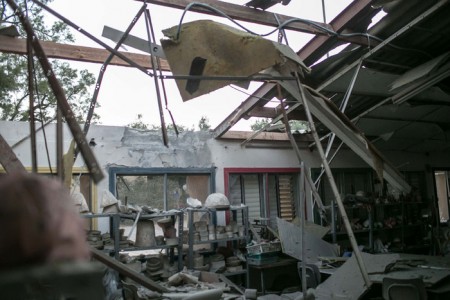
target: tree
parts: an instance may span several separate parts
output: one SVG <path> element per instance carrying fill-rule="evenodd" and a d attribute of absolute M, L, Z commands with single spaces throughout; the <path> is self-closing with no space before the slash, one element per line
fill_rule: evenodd
<path fill-rule="evenodd" d="M 0 119 L 12 121 L 29 121 L 29 102 L 27 56 L 14 54 L 0 53 Z M 78 121 L 83 123 L 89 108 L 91 99 L 90 88 L 95 82 L 95 76 L 86 70 L 79 70 L 71 68 L 67 62 L 52 60 L 52 67 L 65 93 L 67 99 Z M 58 21 L 50 25 L 45 23 L 44 15 L 41 8 L 29 1 L 23 1 L 19 6 L 26 11 L 34 31 L 40 40 L 47 40 L 57 42 L 74 42 L 74 38 L 65 22 Z M 56 100 L 38 62 L 34 58 L 34 72 L 33 77 L 35 81 L 35 118 L 44 122 L 51 120 L 56 116 Z M 21 37 L 25 39 L 26 35 L 21 23 L 4 0 L 0 9 L 0 24 L 8 26 L 13 25 L 17 28 Z M 99 116 L 94 114 L 93 121 L 98 120 Z M 51 2 L 51 0 L 44 0 L 43 3 Z"/>
<path fill-rule="evenodd" d="M 136 129 L 147 130 L 149 127 L 149 125 L 144 123 L 142 119 L 143 117 L 142 113 L 137 115 L 137 120 L 127 125 L 127 127 L 133 128 Z"/>
<path fill-rule="evenodd" d="M 307 121 L 293 120 L 289 120 L 289 125 L 291 132 L 306 133 L 310 132 L 309 124 Z M 260 130 L 270 123 L 270 120 L 267 118 L 263 119 L 256 120 L 251 126 L 252 131 L 256 131 Z M 273 126 L 278 125 L 282 125 L 284 124 L 280 121 L 274 123 Z M 283 125 L 283 129 L 284 131 L 284 127 Z"/>
<path fill-rule="evenodd" d="M 127 127 L 143 130 L 161 130 L 161 126 L 152 124 L 148 124 L 144 123 L 142 114 L 138 114 L 137 116 L 137 120 L 133 122 L 128 124 Z M 188 131 L 188 128 L 182 125 L 176 125 L 177 127 L 177 131 L 180 133 L 186 131 Z M 168 132 L 175 132 L 175 128 L 173 124 L 169 123 L 171 124 L 166 124 L 166 128 Z"/>
<path fill-rule="evenodd" d="M 292 120 L 290 120 L 289 123 L 291 130 L 292 131 L 296 131 L 300 133 L 309 133 L 310 131 L 309 121 Z"/>
<path fill-rule="evenodd" d="M 198 128 L 199 126 L 200 131 L 209 131 L 211 127 L 210 123 L 209 125 L 209 120 L 206 116 L 202 116 L 198 123 Z"/>
<path fill-rule="evenodd" d="M 267 118 L 263 119 L 259 119 L 254 122 L 250 127 L 252 131 L 256 131 L 260 130 L 270 123 L 270 120 Z"/>

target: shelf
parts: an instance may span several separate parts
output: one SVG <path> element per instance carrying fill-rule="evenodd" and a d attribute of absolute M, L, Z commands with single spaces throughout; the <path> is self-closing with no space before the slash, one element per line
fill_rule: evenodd
<path fill-rule="evenodd" d="M 142 247 L 131 247 L 121 248 L 118 250 L 123 251 L 133 251 L 150 250 L 166 249 L 175 248 L 179 246 L 177 245 L 158 245 L 160 246 Z"/>
<path fill-rule="evenodd" d="M 165 212 L 161 213 L 145 214 L 141 214 L 139 217 L 139 219 L 145 219 L 162 218 L 170 216 L 176 216 L 183 212 L 181 211 L 177 211 L 175 212 Z M 136 219 L 138 214 L 136 213 L 127 214 L 123 213 L 118 213 L 119 217 L 123 219 L 129 219 L 134 220 Z"/>
<path fill-rule="evenodd" d="M 80 216 L 83 218 L 90 218 L 107 217 L 111 217 L 117 214 L 112 214 L 96 213 L 80 213 Z"/>
<path fill-rule="evenodd" d="M 229 272 L 221 273 L 225 276 L 232 276 L 246 274 L 247 270 L 246 269 L 242 269 L 244 270 L 232 272 Z"/>
<path fill-rule="evenodd" d="M 235 238 L 217 239 L 214 240 L 200 241 L 193 242 L 194 245 L 201 244 L 217 243 L 221 242 L 225 242 L 241 240 L 245 240 L 247 238 L 245 237 L 235 237 Z"/>
<path fill-rule="evenodd" d="M 353 230 L 353 233 L 356 234 L 362 233 L 366 233 L 370 232 L 370 229 L 365 229 L 361 230 Z M 347 232 L 345 231 L 340 231 L 335 233 L 338 235 L 347 235 Z M 329 234 L 331 234 L 330 232 Z"/>
<path fill-rule="evenodd" d="M 197 245 L 211 245 L 211 249 L 215 248 L 218 243 L 234 242 L 233 247 L 240 241 L 246 241 L 248 238 L 248 206 L 244 206 L 234 206 L 215 208 L 208 208 L 204 207 L 200 208 L 187 208 L 186 210 L 188 214 L 188 225 L 189 239 L 184 243 L 188 245 L 188 253 L 187 258 L 188 266 L 191 270 L 193 268 L 194 246 Z M 223 226 L 227 224 L 218 224 L 218 213 L 227 213 L 230 215 L 230 219 L 238 223 L 239 226 L 243 226 L 245 234 L 244 236 L 208 240 L 200 241 L 202 240 L 194 241 L 194 235 L 195 231 L 194 224 L 194 213 L 199 213 L 197 212 L 209 214 L 208 219 L 209 225 L 214 225 L 216 226 L 221 225 Z"/>

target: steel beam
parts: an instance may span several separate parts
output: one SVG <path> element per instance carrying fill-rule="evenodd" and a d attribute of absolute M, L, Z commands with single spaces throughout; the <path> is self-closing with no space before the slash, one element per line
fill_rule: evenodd
<path fill-rule="evenodd" d="M 363 14 L 367 18 L 366 14 L 368 9 L 372 10 L 371 5 L 372 0 L 358 0 L 353 2 L 349 5 L 337 16 L 329 24 L 336 32 L 340 32 L 349 27 L 353 23 L 361 19 Z M 316 61 L 332 48 L 332 47 L 329 43 L 337 40 L 330 36 L 316 36 L 303 47 L 297 53 L 302 60 L 308 65 L 312 64 Z M 378 10 L 373 10 L 374 15 Z"/>
<path fill-rule="evenodd" d="M 435 12 L 445 5 L 450 1 L 448 0 L 441 0 L 421 14 L 397 31 L 392 35 L 374 48 L 370 50 L 359 59 L 350 64 L 345 66 L 334 75 L 326 81 L 321 84 L 316 90 L 320 91 L 332 83 L 336 80 L 359 64 L 360 61 L 365 59 L 371 56 L 390 43 L 399 36 L 406 32 L 414 26 L 430 16 Z"/>
<path fill-rule="evenodd" d="M 126 266 L 126 265 L 111 257 L 101 251 L 91 247 L 90 250 L 93 258 L 107 266 L 115 270 L 121 274 L 129 278 L 139 284 L 150 290 L 162 293 L 170 291 L 169 290 L 143 275 L 134 271 L 130 268 Z"/>
<path fill-rule="evenodd" d="M 3 167 L 7 173 L 20 172 L 26 172 L 25 168 L 6 141 L 0 133 L 0 162 Z"/>
<path fill-rule="evenodd" d="M 214 129 L 214 137 L 217 138 L 221 137 L 226 132 L 233 126 L 245 115 L 257 105 L 261 101 L 267 101 L 270 99 L 261 99 L 260 95 L 266 95 L 275 87 L 275 83 L 265 83 L 258 88 L 253 94 L 253 95 L 248 98 L 243 102 L 228 116 Z"/>
<path fill-rule="evenodd" d="M 49 61 L 33 30 L 32 26 L 29 21 L 17 5 L 13 0 L 7 0 L 8 3 L 20 20 L 28 36 L 32 38 L 32 46 L 44 72 L 57 101 L 58 107 L 61 111 L 74 138 L 94 181 L 98 183 L 104 176 L 96 159 L 86 140 L 85 136 L 76 120 L 75 116 L 66 98 L 64 91 L 60 85 Z"/>
<path fill-rule="evenodd" d="M 282 23 L 295 17 L 277 14 L 274 18 L 274 13 L 266 11 L 254 9 L 243 5 L 239 5 L 215 0 L 202 0 L 200 4 L 206 4 L 224 13 L 232 19 L 242 21 L 274 27 L 278 27 L 279 23 L 278 22 Z M 194 2 L 190 0 L 135 0 L 141 2 L 147 1 L 147 3 L 184 10 L 189 4 Z M 286 29 L 313 34 L 328 34 L 321 30 L 316 27 L 306 23 L 294 22 L 285 27 Z M 196 12 L 217 16 L 218 14 L 201 6 L 194 6 L 189 10 Z M 318 22 L 313 22 L 332 31 L 333 29 L 330 25 Z"/>
<path fill-rule="evenodd" d="M 381 172 L 383 177 L 395 188 L 402 192 L 408 193 L 411 189 L 410 185 L 407 183 L 403 177 L 393 165 L 385 159 L 382 155 L 363 134 L 354 125 L 332 102 L 326 102 L 322 97 L 314 97 L 305 89 L 305 96 L 309 104 L 309 108 L 312 114 L 323 124 L 339 137 L 342 141 L 379 174 Z M 300 102 L 302 98 L 296 85 L 292 82 L 280 81 L 279 84 L 296 99 Z M 272 75 L 279 74 L 273 70 Z"/>
<path fill-rule="evenodd" d="M 273 91 L 276 83 L 264 83 L 234 111 L 221 122 L 214 130 L 214 134 L 216 138 L 221 136 L 233 126 L 238 121 L 245 115 L 248 115 L 250 110 L 252 110 L 261 101 L 260 99 L 268 98 L 268 94 Z M 361 14 L 365 15 L 365 11 L 370 7 L 371 0 L 358 0 L 353 2 L 340 14 L 334 19 L 330 23 L 334 31 L 339 32 L 346 28 L 350 24 L 361 18 Z M 316 54 L 319 48 L 329 50 L 333 48 L 328 42 L 334 38 L 327 36 L 316 36 L 297 53 L 302 60 L 310 63 L 307 64 L 311 64 L 320 58 Z"/>

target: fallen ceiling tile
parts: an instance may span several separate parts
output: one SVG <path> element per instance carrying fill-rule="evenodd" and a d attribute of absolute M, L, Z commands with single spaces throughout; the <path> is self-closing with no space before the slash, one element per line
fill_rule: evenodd
<path fill-rule="evenodd" d="M 176 82 L 183 101 L 186 101 L 211 92 L 236 82 L 232 77 L 238 76 L 243 77 L 251 76 L 270 67 L 284 65 L 293 62 L 292 66 L 296 68 L 295 70 L 301 72 L 309 69 L 302 62 L 291 48 L 232 27 L 209 20 L 199 20 L 170 28 L 162 31 L 168 39 L 162 39 L 161 44 L 173 74 L 182 76 L 191 75 L 193 79 L 177 79 Z M 227 80 L 207 80 L 207 78 L 215 76 L 231 77 Z"/>

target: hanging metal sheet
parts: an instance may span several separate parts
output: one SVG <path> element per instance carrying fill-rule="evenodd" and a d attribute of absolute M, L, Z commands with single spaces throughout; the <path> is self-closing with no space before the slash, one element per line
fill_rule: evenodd
<path fill-rule="evenodd" d="M 338 251 L 337 246 L 329 243 L 316 236 L 314 233 L 310 233 L 305 226 L 305 241 L 304 245 L 305 249 L 305 257 L 303 257 L 302 249 L 303 247 L 301 239 L 301 229 L 302 228 L 277 217 L 277 223 L 278 231 L 283 248 L 283 252 L 288 255 L 298 259 L 299 260 L 304 260 L 309 263 L 313 263 L 319 261 L 318 257 L 322 256 L 333 257 L 338 255 Z"/>

